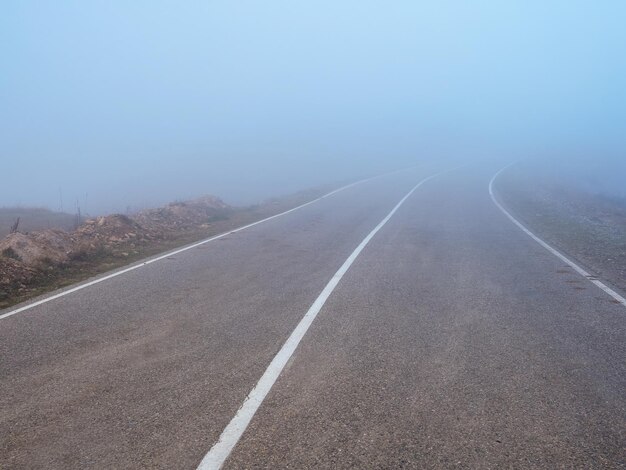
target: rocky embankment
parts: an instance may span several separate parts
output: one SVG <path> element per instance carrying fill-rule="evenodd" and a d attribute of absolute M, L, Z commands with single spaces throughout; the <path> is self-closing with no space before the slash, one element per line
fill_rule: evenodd
<path fill-rule="evenodd" d="M 147 210 L 131 215 L 114 214 L 90 219 L 72 232 L 51 229 L 26 233 L 13 233 L 0 240 L 0 308 L 7 305 L 22 293 L 44 286 L 63 272 L 79 266 L 83 269 L 108 259 L 124 259 L 141 253 L 144 248 L 178 238 L 187 233 L 209 228 L 212 223 L 229 217 L 233 209 L 218 198 L 207 196 L 195 200 L 173 203 L 160 208 Z"/>

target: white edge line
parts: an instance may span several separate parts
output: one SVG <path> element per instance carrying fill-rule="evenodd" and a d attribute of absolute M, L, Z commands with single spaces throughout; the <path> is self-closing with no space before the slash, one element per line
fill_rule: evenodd
<path fill-rule="evenodd" d="M 221 468 L 240 439 L 250 422 L 299 344 L 310 326 L 333 291 L 355 260 L 373 237 L 383 227 L 406 200 L 422 185 L 430 179 L 452 170 L 446 170 L 423 179 L 408 192 L 396 205 L 391 211 L 362 241 L 333 276 L 314 302 L 273 359 L 257 383 L 247 396 L 238 411 L 223 431 L 218 440 L 204 457 L 197 470 L 216 470 Z"/>
<path fill-rule="evenodd" d="M 266 218 L 234 229 L 178 249 L 166 253 L 112 273 L 96 279 L 47 297 L 0 315 L 0 320 L 30 309 L 102 282 L 161 260 L 221 238 L 232 233 L 235 233 L 268 221 L 285 215 L 317 202 L 332 195 L 356 185 L 378 178 L 399 172 L 404 170 L 398 170 L 391 172 L 360 180 L 341 187 L 310 201 L 275 215 Z"/>
<path fill-rule="evenodd" d="M 508 212 L 498 200 L 495 196 L 493 189 L 494 182 L 500 174 L 515 163 L 512 163 L 499 170 L 493 177 L 489 184 L 489 193 L 493 202 L 514 224 L 530 237 L 544 248 L 570 266 L 577 272 L 606 293 L 612 297 L 621 304 L 626 307 L 626 299 L 582 268 L 564 255 L 534 234 Z"/>

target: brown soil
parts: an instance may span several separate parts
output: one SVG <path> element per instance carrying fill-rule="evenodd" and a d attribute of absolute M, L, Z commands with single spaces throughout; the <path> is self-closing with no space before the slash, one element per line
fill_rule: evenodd
<path fill-rule="evenodd" d="M 28 266 L 34 267 L 40 264 L 58 263 L 62 263 L 67 261 L 72 249 L 72 240 L 69 234 L 61 230 L 46 230 L 39 232 L 33 232 L 29 234 L 19 233 L 21 232 L 10 234 L 0 241 L 0 253 L 13 259 L 19 261 Z"/>
<path fill-rule="evenodd" d="M 305 191 L 268 201 L 257 206 L 242 208 L 233 208 L 214 196 L 206 196 L 195 200 L 173 203 L 161 208 L 146 210 L 130 216 L 117 214 L 89 219 L 74 231 L 50 230 L 11 234 L 0 240 L 0 310 L 38 295 L 139 260 L 234 228 L 278 213 L 317 197 L 328 191 L 329 187 Z"/>

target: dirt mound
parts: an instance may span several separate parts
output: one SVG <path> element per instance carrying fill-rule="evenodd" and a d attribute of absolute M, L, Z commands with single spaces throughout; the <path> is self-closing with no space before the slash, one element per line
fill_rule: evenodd
<path fill-rule="evenodd" d="M 159 232 L 177 230 L 209 223 L 225 216 L 231 208 L 220 199 L 214 196 L 205 196 L 194 200 L 172 203 L 161 208 L 142 211 L 132 218 L 153 235 L 158 235 Z"/>
<path fill-rule="evenodd" d="M 93 245 L 101 243 L 107 245 L 118 244 L 136 238 L 144 232 L 143 227 L 128 216 L 117 214 L 89 219 L 72 234 L 72 239 L 77 243 L 83 245 Z"/>
<path fill-rule="evenodd" d="M 9 235 L 0 241 L 0 254 L 5 258 L 13 259 L 24 263 L 31 266 L 39 264 L 60 263 L 66 262 L 72 250 L 72 241 L 68 233 L 59 230 L 43 230 L 45 231 L 35 232 L 29 234 L 15 233 Z"/>
<path fill-rule="evenodd" d="M 81 271 L 102 261 L 126 257 L 131 253 L 140 253 L 140 246 L 157 245 L 161 242 L 176 238 L 191 231 L 204 230 L 214 221 L 228 217 L 233 209 L 215 196 L 206 196 L 195 200 L 173 203 L 163 207 L 144 211 L 132 216 L 116 214 L 90 219 L 71 233 L 51 229 L 26 233 L 13 233 L 0 240 L 0 308 L 4 307 L 10 298 L 51 281 L 61 267 Z"/>
<path fill-rule="evenodd" d="M 0 257 L 14 260 L 23 263 L 27 266 L 36 266 L 44 264 L 61 264 L 76 258 L 83 259 L 91 254 L 103 249 L 113 252 L 153 240 L 164 240 L 182 231 L 204 227 L 212 221 L 225 217 L 231 208 L 220 199 L 213 196 L 205 196 L 194 200 L 174 203 L 160 208 L 143 211 L 131 217 L 120 214 L 116 214 L 90 219 L 73 232 L 69 233 L 59 230 L 49 230 L 27 233 L 14 233 L 0 240 Z"/>
<path fill-rule="evenodd" d="M 206 195 L 199 198 L 192 200 L 187 201 L 186 204 L 191 206 L 202 207 L 208 209 L 214 209 L 223 210 L 231 207 L 219 198 L 215 196 L 211 195 Z"/>

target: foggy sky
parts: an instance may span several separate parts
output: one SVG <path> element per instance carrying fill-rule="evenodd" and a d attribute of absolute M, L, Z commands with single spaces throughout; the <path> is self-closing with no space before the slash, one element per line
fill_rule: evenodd
<path fill-rule="evenodd" d="M 413 164 L 421 159 L 544 158 L 603 160 L 602 169 L 619 164 L 626 175 L 626 3 L 620 0 L 595 2 L 570 0 L 470 1 L 184 1 L 46 1 L 4 0 L 0 18 L 0 205 L 44 205 L 58 210 L 62 196 L 64 210 L 73 212 L 77 199 L 84 212 L 94 213 L 149 206 L 212 192 L 233 203 L 246 203 L 313 185 L 352 178 Z"/>

